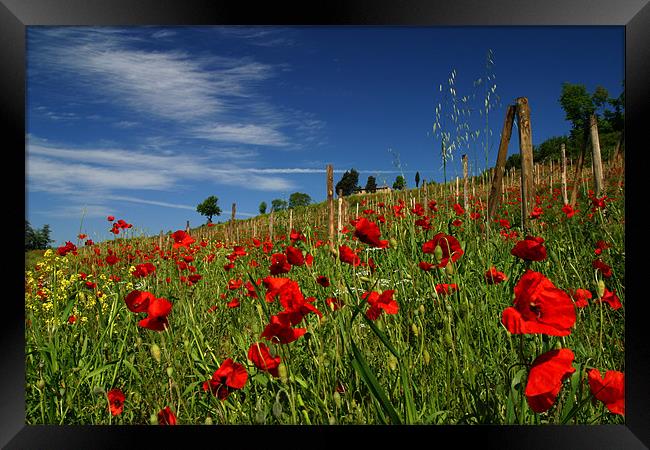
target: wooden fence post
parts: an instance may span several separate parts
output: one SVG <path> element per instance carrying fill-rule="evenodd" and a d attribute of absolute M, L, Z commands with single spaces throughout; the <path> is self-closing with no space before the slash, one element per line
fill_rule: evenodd
<path fill-rule="evenodd" d="M 564 205 L 568 204 L 567 190 L 566 175 L 566 152 L 565 143 L 561 143 L 561 181 L 563 201 Z"/>
<path fill-rule="evenodd" d="M 342 226 L 342 213 L 343 205 L 342 190 L 338 190 L 338 206 L 337 227 L 337 243 L 340 242 Z"/>
<path fill-rule="evenodd" d="M 330 248 L 334 248 L 334 211 L 333 196 L 334 192 L 333 181 L 333 167 L 331 164 L 327 166 L 327 200 L 329 211 L 328 229 L 329 235 Z"/>
<path fill-rule="evenodd" d="M 535 202 L 535 187 L 533 175 L 534 167 L 532 141 L 532 136 L 530 122 L 530 109 L 527 98 L 523 97 L 519 97 L 516 102 L 517 104 L 517 112 L 521 161 L 521 178 L 522 208 L 522 224 L 525 230 L 528 228 L 528 217 L 534 206 Z"/>
<path fill-rule="evenodd" d="M 464 189 L 463 206 L 465 210 L 467 210 L 469 201 L 468 198 L 469 192 L 468 165 L 467 154 L 463 155 L 462 156 L 463 171 L 464 185 Z"/>
<path fill-rule="evenodd" d="M 273 242 L 273 238 L 274 214 L 273 208 L 272 208 L 269 215 L 269 239 L 272 243 Z"/>
<path fill-rule="evenodd" d="M 604 187 L 604 183 L 602 162 L 599 141 L 598 128 L 596 115 L 592 114 L 590 117 L 590 132 L 592 151 L 592 160 L 594 183 L 595 196 L 599 197 L 602 195 Z"/>
<path fill-rule="evenodd" d="M 289 212 L 289 230 L 291 231 L 293 228 L 293 209 L 290 209 Z"/>
<path fill-rule="evenodd" d="M 584 162 L 587 143 L 588 137 L 588 131 L 586 126 L 583 132 L 583 136 L 581 148 L 576 167 L 574 178 L 574 182 L 572 188 L 570 200 L 570 205 L 575 206 L 577 198 L 577 194 L 580 184 L 582 175 L 582 171 Z"/>
<path fill-rule="evenodd" d="M 190 223 L 188 219 L 186 222 L 186 233 L 190 234 L 189 233 L 190 229 Z"/>
<path fill-rule="evenodd" d="M 501 137 L 492 183 L 488 200 L 488 224 L 499 206 L 499 192 L 504 196 L 505 189 L 503 187 L 503 178 L 507 156 L 508 145 L 510 141 L 516 107 L 510 104 L 507 109 L 503 127 Z"/>

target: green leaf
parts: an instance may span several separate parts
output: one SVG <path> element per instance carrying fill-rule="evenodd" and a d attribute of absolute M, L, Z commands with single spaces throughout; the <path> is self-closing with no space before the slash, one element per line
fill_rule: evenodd
<path fill-rule="evenodd" d="M 401 419 L 381 387 L 378 381 L 367 365 L 365 360 L 353 341 L 350 340 L 351 347 L 354 354 L 352 365 L 362 378 L 370 390 L 372 394 L 386 413 L 390 417 L 392 424 L 402 424 Z"/>

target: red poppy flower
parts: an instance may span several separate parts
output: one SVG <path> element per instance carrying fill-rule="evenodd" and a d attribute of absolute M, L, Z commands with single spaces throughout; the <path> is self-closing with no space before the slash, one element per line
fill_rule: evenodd
<path fill-rule="evenodd" d="M 85 246 L 90 246 L 94 245 L 94 244 L 93 240 L 89 239 L 85 241 Z"/>
<path fill-rule="evenodd" d="M 324 276 L 318 276 L 316 282 L 323 287 L 328 287 L 330 286 L 330 282 L 328 278 Z"/>
<path fill-rule="evenodd" d="M 442 283 L 444 284 L 438 284 L 434 287 L 438 295 L 448 295 L 452 293 L 453 292 L 458 290 L 458 285 L 456 284 L 446 284 Z"/>
<path fill-rule="evenodd" d="M 437 202 L 435 200 L 431 200 L 428 202 L 428 206 L 432 211 L 437 212 L 438 210 L 437 206 Z"/>
<path fill-rule="evenodd" d="M 174 240 L 173 248 L 176 249 L 180 247 L 185 247 L 187 248 L 196 241 L 193 238 L 183 230 L 178 230 L 171 235 Z"/>
<path fill-rule="evenodd" d="M 529 373 L 525 393 L 528 403 L 532 410 L 537 413 L 545 412 L 553 406 L 560 391 L 564 380 L 572 374 L 575 370 L 572 365 L 574 358 L 573 352 L 569 349 L 559 349 L 550 351 L 539 356 L 535 359 Z"/>
<path fill-rule="evenodd" d="M 481 216 L 481 214 L 477 212 L 474 212 L 470 213 L 470 219 L 475 220 L 479 219 Z"/>
<path fill-rule="evenodd" d="M 110 223 L 111 222 L 115 220 L 115 217 L 113 216 L 109 216 L 108 215 L 107 219 Z"/>
<path fill-rule="evenodd" d="M 293 229 L 292 228 L 290 235 L 290 240 L 294 243 L 299 240 L 303 241 L 307 241 L 306 240 L 305 236 L 301 233 Z"/>
<path fill-rule="evenodd" d="M 287 260 L 286 255 L 281 253 L 276 253 L 271 256 L 271 262 L 270 271 L 271 275 L 276 275 L 289 272 L 291 268 L 291 266 Z"/>
<path fill-rule="evenodd" d="M 568 295 L 563 291 L 555 287 L 552 282 L 541 273 L 528 270 L 521 278 L 514 289 L 515 296 L 514 307 L 505 308 L 502 315 L 502 323 L 511 334 L 544 334 L 556 336 L 565 336 L 571 333 L 570 329 L 575 323 L 576 315 L 573 303 Z"/>
<path fill-rule="evenodd" d="M 562 212 L 564 212 L 567 218 L 572 218 L 578 211 L 579 210 L 574 210 L 572 206 L 568 204 L 567 204 L 562 207 Z"/>
<path fill-rule="evenodd" d="M 248 353 L 248 359 L 260 370 L 269 372 L 272 376 L 277 377 L 279 376 L 278 367 L 281 362 L 281 358 L 278 356 L 273 357 L 265 343 L 255 343 L 250 346 Z"/>
<path fill-rule="evenodd" d="M 77 247 L 72 242 L 68 241 L 67 241 L 65 246 L 58 247 L 57 250 L 57 254 L 61 256 L 65 256 L 69 253 L 72 253 L 73 255 L 77 255 Z"/>
<path fill-rule="evenodd" d="M 620 300 L 616 294 L 616 291 L 609 291 L 606 287 L 602 296 L 599 301 L 607 303 L 614 311 L 622 307 Z"/>
<path fill-rule="evenodd" d="M 425 261 L 421 261 L 418 265 L 420 269 L 421 269 L 425 271 L 430 271 L 436 265 L 427 262 Z"/>
<path fill-rule="evenodd" d="M 107 395 L 109 406 L 110 413 L 114 416 L 121 414 L 123 411 L 125 396 L 123 392 L 119 389 L 115 388 L 108 391 Z"/>
<path fill-rule="evenodd" d="M 148 316 L 144 319 L 140 320 L 137 324 L 141 327 L 156 331 L 163 331 L 168 325 L 167 317 L 171 311 L 172 307 L 172 303 L 163 298 L 155 298 L 150 301 L 147 310 Z"/>
<path fill-rule="evenodd" d="M 198 274 L 191 274 L 193 275 L 189 275 L 188 279 L 191 283 L 195 283 L 202 279 L 202 275 Z"/>
<path fill-rule="evenodd" d="M 598 400 L 604 403 L 608 410 L 614 414 L 625 415 L 625 409 L 624 372 L 610 370 L 606 372 L 603 380 L 599 370 L 595 369 L 591 369 L 588 373 L 589 384 L 592 395 Z"/>
<path fill-rule="evenodd" d="M 134 290 L 125 297 L 125 301 L 128 309 L 132 312 L 137 313 L 142 312 L 146 312 L 150 304 L 155 298 L 154 294 L 144 291 Z"/>
<path fill-rule="evenodd" d="M 372 246 L 380 248 L 386 248 L 388 244 L 388 240 L 379 240 L 381 233 L 377 224 L 369 221 L 364 216 L 355 222 L 355 232 L 354 234 L 360 241 Z"/>
<path fill-rule="evenodd" d="M 287 315 L 282 313 L 280 314 L 271 316 L 270 321 L 261 335 L 263 337 L 270 341 L 274 341 L 283 344 L 291 343 L 296 340 L 301 336 L 305 334 L 307 330 L 304 328 L 291 328 L 290 319 Z"/>
<path fill-rule="evenodd" d="M 500 218 L 499 223 L 503 228 L 510 229 L 511 225 L 509 221 L 506 219 L 501 219 Z"/>
<path fill-rule="evenodd" d="M 160 411 L 159 411 L 157 416 L 159 425 L 176 425 L 177 420 L 175 415 L 168 405 Z"/>
<path fill-rule="evenodd" d="M 305 265 L 309 267 L 311 267 L 313 263 L 314 258 L 311 254 L 307 253 L 305 257 Z"/>
<path fill-rule="evenodd" d="M 508 277 L 502 272 L 498 271 L 495 267 L 491 267 L 488 271 L 485 272 L 485 278 L 488 284 L 498 284 L 508 279 Z"/>
<path fill-rule="evenodd" d="M 151 263 L 146 263 L 142 264 L 139 264 L 135 266 L 135 270 L 132 274 L 133 276 L 137 278 L 141 278 L 145 277 L 150 274 L 154 273 L 156 269 L 155 266 Z"/>
<path fill-rule="evenodd" d="M 612 270 L 610 266 L 605 263 L 600 259 L 597 259 L 592 262 L 593 269 L 594 268 L 600 271 L 605 278 L 610 278 L 612 275 Z"/>
<path fill-rule="evenodd" d="M 438 264 L 438 268 L 444 268 L 451 258 L 452 262 L 456 262 L 464 253 L 460 246 L 460 244 L 457 239 L 452 236 L 447 235 L 443 233 L 438 233 L 429 241 L 425 242 L 422 246 L 422 252 L 435 255 L 435 249 L 438 245 L 442 251 L 440 260 Z"/>
<path fill-rule="evenodd" d="M 288 246 L 285 250 L 287 260 L 291 265 L 296 266 L 300 266 L 304 264 L 305 260 L 303 254 L 301 250 L 297 248 L 292 246 Z"/>
<path fill-rule="evenodd" d="M 465 213 L 465 211 L 461 205 L 456 203 L 456 204 L 453 205 L 453 207 L 457 215 L 461 215 Z"/>
<path fill-rule="evenodd" d="M 77 320 L 76 316 L 72 315 L 71 314 L 68 318 L 67 322 L 70 324 L 74 324 Z"/>
<path fill-rule="evenodd" d="M 539 218 L 542 214 L 543 213 L 543 209 L 539 207 L 535 207 L 531 213 L 530 216 L 531 219 L 535 219 Z"/>
<path fill-rule="evenodd" d="M 601 255 L 603 250 L 611 247 L 611 245 L 607 243 L 603 240 L 599 240 L 596 244 L 596 248 L 594 249 L 594 253 L 597 255 Z"/>
<path fill-rule="evenodd" d="M 577 289 L 570 293 L 575 303 L 574 303 L 576 307 L 581 308 L 588 306 L 588 299 L 592 299 L 592 294 L 589 290 L 583 289 Z"/>
<path fill-rule="evenodd" d="M 360 265 L 361 261 L 360 259 L 352 249 L 347 246 L 343 245 L 339 247 L 339 257 L 342 262 L 353 265 L 355 267 Z"/>
<path fill-rule="evenodd" d="M 234 363 L 232 359 L 228 357 L 214 373 L 211 379 L 203 383 L 203 390 L 206 391 L 210 390 L 211 393 L 221 400 L 225 400 L 234 390 L 242 389 L 245 385 L 247 381 L 248 375 L 244 367 L 240 364 Z"/>
<path fill-rule="evenodd" d="M 225 305 L 230 308 L 236 308 L 240 306 L 240 302 L 238 298 L 234 298 Z"/>
<path fill-rule="evenodd" d="M 423 216 L 425 211 L 423 207 L 420 203 L 416 203 L 414 208 L 411 209 L 411 212 L 419 216 Z"/>
<path fill-rule="evenodd" d="M 541 261 L 547 258 L 547 251 L 543 244 L 544 239 L 540 237 L 534 237 L 528 236 L 523 240 L 519 241 L 511 251 L 511 254 L 525 260 L 532 261 Z"/>
<path fill-rule="evenodd" d="M 380 294 L 376 292 L 365 292 L 361 298 L 366 300 L 371 306 L 366 312 L 366 317 L 371 320 L 377 320 L 384 310 L 387 314 L 397 314 L 399 307 L 398 303 L 392 298 L 395 291 L 393 290 L 388 290 Z"/>

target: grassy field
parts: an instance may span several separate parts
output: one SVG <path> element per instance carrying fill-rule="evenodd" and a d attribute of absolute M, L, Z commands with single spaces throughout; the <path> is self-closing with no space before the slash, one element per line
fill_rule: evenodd
<path fill-rule="evenodd" d="M 49 250 L 36 261 L 26 257 L 26 415 L 28 424 L 502 424 L 600 424 L 625 422 L 610 374 L 603 389 L 597 388 L 596 372 L 624 371 L 625 265 L 624 190 L 616 173 L 608 179 L 607 198 L 596 199 L 582 188 L 574 216 L 564 210 L 559 186 L 539 186 L 536 215 L 527 234 L 522 230 L 517 188 L 509 188 L 495 220 L 487 224 L 484 191 L 469 196 L 469 204 L 440 186 L 346 199 L 347 218 L 338 243 L 329 248 L 325 203 L 294 212 L 290 229 L 286 212 L 274 216 L 273 240 L 269 239 L 268 217 L 238 222 L 235 230 L 224 224 L 190 231 L 189 236 L 141 237 L 126 229 L 113 240 L 87 247 L 78 239 L 75 251 Z M 511 253 L 523 241 L 545 256 L 526 260 Z M 501 282 L 485 275 L 493 267 L 504 276 Z M 541 244 L 523 240 L 527 235 L 544 239 Z M 348 263 L 342 245 L 354 250 Z M 582 302 L 583 288 L 592 298 Z"/>

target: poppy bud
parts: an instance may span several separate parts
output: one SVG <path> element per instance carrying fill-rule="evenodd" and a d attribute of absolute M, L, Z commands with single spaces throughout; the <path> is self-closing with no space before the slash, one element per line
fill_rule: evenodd
<path fill-rule="evenodd" d="M 150 424 L 153 425 L 157 425 L 159 424 L 157 414 L 153 413 L 150 416 Z"/>
<path fill-rule="evenodd" d="M 278 374 L 280 379 L 282 383 L 287 383 L 287 369 L 285 364 L 281 362 L 278 366 Z"/>
<path fill-rule="evenodd" d="M 419 308 L 420 314 L 424 315 L 423 314 L 425 313 L 425 309 L 424 305 L 420 305 Z"/>
<path fill-rule="evenodd" d="M 171 367 L 167 367 L 166 371 L 169 378 L 171 378 L 173 374 L 173 368 Z"/>
<path fill-rule="evenodd" d="M 440 260 L 441 262 L 443 256 L 443 252 L 441 247 L 440 245 L 436 245 L 434 249 L 434 253 L 433 253 L 436 263 L 440 263 Z"/>
<path fill-rule="evenodd" d="M 597 284 L 597 290 L 598 296 L 599 298 L 603 297 L 603 296 L 605 292 L 605 284 L 603 280 L 599 280 Z"/>
<path fill-rule="evenodd" d="M 341 408 L 341 397 L 338 391 L 335 391 L 333 395 L 334 402 L 337 408 Z"/>
<path fill-rule="evenodd" d="M 282 406 L 280 402 L 276 399 L 275 403 L 274 403 L 272 408 L 272 412 L 275 417 L 279 419 L 282 413 Z"/>
<path fill-rule="evenodd" d="M 37 383 L 37 387 L 40 389 L 43 389 L 45 386 L 45 382 L 42 378 L 40 379 L 39 379 Z"/>
<path fill-rule="evenodd" d="M 393 247 L 397 247 L 398 243 L 396 239 L 393 237 L 392 236 L 389 240 L 390 246 Z"/>
<path fill-rule="evenodd" d="M 329 417 L 329 424 L 331 425 L 335 425 L 337 424 L 336 419 L 335 417 Z"/>
<path fill-rule="evenodd" d="M 558 340 L 554 346 L 554 350 L 561 350 L 562 348 L 562 346 L 560 342 Z"/>
<path fill-rule="evenodd" d="M 428 365 L 430 361 L 430 355 L 429 353 L 425 348 L 423 352 L 423 357 L 425 365 Z"/>
<path fill-rule="evenodd" d="M 160 363 L 161 356 L 161 352 L 160 348 L 157 344 L 153 344 L 150 349 L 152 357 L 156 360 L 156 362 Z"/>
<path fill-rule="evenodd" d="M 104 394 L 105 390 L 101 387 L 98 386 L 93 388 L 93 393 L 96 395 Z"/>
<path fill-rule="evenodd" d="M 213 423 L 212 418 L 209 416 L 207 416 L 204 423 L 206 425 L 212 425 Z"/>
<path fill-rule="evenodd" d="M 331 248 L 330 251 L 333 256 L 337 258 L 339 257 L 339 254 L 337 249 L 335 248 Z"/>
<path fill-rule="evenodd" d="M 372 282 L 372 280 L 371 279 L 364 276 L 359 276 L 359 278 L 361 281 L 368 282 Z"/>
<path fill-rule="evenodd" d="M 142 339 L 139 337 L 137 337 L 136 342 L 137 346 L 140 346 L 142 343 Z"/>
<path fill-rule="evenodd" d="M 396 370 L 397 364 L 397 360 L 395 356 L 391 354 L 388 359 L 388 364 L 390 369 L 392 370 Z"/>
<path fill-rule="evenodd" d="M 446 274 L 450 276 L 454 274 L 454 272 L 455 272 L 453 263 L 450 260 L 446 266 L 445 265 L 445 270 Z"/>
<path fill-rule="evenodd" d="M 261 424 L 265 424 L 266 422 L 266 414 L 264 410 L 263 409 L 259 409 L 256 413 L 255 417 L 256 423 Z"/>
<path fill-rule="evenodd" d="M 450 304 L 446 304 L 445 307 L 446 311 L 449 313 L 451 313 L 453 310 Z"/>
<path fill-rule="evenodd" d="M 411 327 L 413 333 L 417 338 L 419 335 L 419 330 L 416 324 L 414 322 Z"/>
<path fill-rule="evenodd" d="M 297 401 L 299 406 L 304 407 L 305 407 L 304 402 L 300 394 L 298 392 L 296 395 Z"/>
<path fill-rule="evenodd" d="M 450 346 L 451 348 L 452 344 L 452 338 L 450 333 L 446 333 L 445 336 L 445 341 L 446 345 Z"/>

